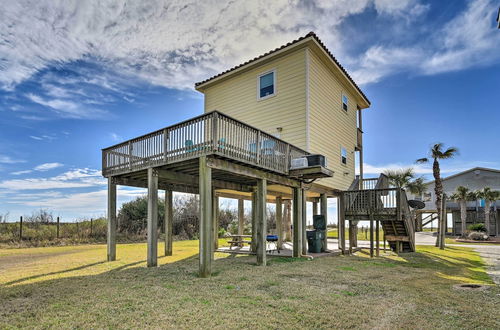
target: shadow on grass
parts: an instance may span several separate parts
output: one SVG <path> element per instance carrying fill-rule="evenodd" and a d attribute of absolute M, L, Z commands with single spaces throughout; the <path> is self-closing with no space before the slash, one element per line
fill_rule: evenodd
<path fill-rule="evenodd" d="M 39 274 L 27 277 L 22 278 L 12 281 L 4 283 L 3 285 L 11 285 L 31 280 L 47 276 L 62 274 L 80 270 L 94 266 L 105 263 L 107 261 L 101 261 L 93 263 L 89 264 L 83 265 L 77 267 L 66 269 L 59 271 L 52 272 L 41 274 Z"/>

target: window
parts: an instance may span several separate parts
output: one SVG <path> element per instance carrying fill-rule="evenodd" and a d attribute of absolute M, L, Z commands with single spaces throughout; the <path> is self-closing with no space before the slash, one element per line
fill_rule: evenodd
<path fill-rule="evenodd" d="M 346 95 L 342 95 L 342 106 L 343 110 L 347 111 L 348 109 L 348 97 Z"/>
<path fill-rule="evenodd" d="M 261 99 L 269 97 L 275 94 L 275 73 L 276 72 L 272 71 L 259 76 L 259 98 Z"/>
<path fill-rule="evenodd" d="M 430 192 L 427 192 L 423 193 L 423 201 L 426 202 L 430 202 L 432 200 L 432 196 Z"/>
<path fill-rule="evenodd" d="M 343 164 L 347 164 L 347 153 L 346 149 L 342 147 L 341 150 L 341 163 Z"/>

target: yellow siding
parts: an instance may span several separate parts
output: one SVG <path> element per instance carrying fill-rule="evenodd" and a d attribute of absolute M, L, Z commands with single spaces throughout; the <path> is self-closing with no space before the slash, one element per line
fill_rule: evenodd
<path fill-rule="evenodd" d="M 278 126 L 283 128 L 280 138 L 301 148 L 306 148 L 306 82 L 305 49 L 303 48 L 284 56 L 266 63 L 255 68 L 241 73 L 207 88 L 204 92 L 205 96 L 205 112 L 217 110 L 271 134 L 276 135 Z M 261 100 L 258 99 L 258 75 L 274 69 L 276 76 L 276 96 Z"/>
<path fill-rule="evenodd" d="M 355 154 L 354 150 L 357 140 L 357 110 L 355 98 L 340 81 L 336 76 L 313 51 L 309 51 L 309 140 L 310 152 L 322 154 L 328 158 L 328 168 L 334 171 L 334 177 L 318 180 L 317 183 L 336 189 L 348 189 L 354 179 L 355 173 Z M 346 148 L 348 156 L 347 165 L 341 164 L 341 147 Z M 342 109 L 342 92 L 349 97 L 347 112 Z"/>

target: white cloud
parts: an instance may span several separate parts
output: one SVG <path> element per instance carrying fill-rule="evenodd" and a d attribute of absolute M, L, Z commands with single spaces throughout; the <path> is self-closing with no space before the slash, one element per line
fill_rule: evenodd
<path fill-rule="evenodd" d="M 28 136 L 32 139 L 39 141 L 51 141 L 56 139 L 56 136 L 52 135 L 44 135 L 46 134 L 39 136 L 32 135 Z"/>
<path fill-rule="evenodd" d="M 132 76 L 153 84 L 180 89 L 191 89 L 194 83 L 283 44 L 311 30 L 316 31 L 332 52 L 346 64 L 361 84 L 378 81 L 390 75 L 402 72 L 413 74 L 433 74 L 494 63 L 500 59 L 500 35 L 493 25 L 493 16 L 498 8 L 493 0 L 470 0 L 465 11 L 449 21 L 425 22 L 425 15 L 432 7 L 421 0 L 367 0 L 333 1 L 317 0 L 304 2 L 295 0 L 253 1 L 236 0 L 231 2 L 183 0 L 131 1 L 72 1 L 61 2 L 31 1 L 4 3 L 0 15 L 0 86 L 9 90 L 47 67 L 79 60 L 95 64 L 104 69 L 100 72 L 81 66 L 76 74 L 63 77 L 46 72 L 42 83 L 46 96 L 27 94 L 29 99 L 63 116 L 71 118 L 105 118 L 106 111 L 83 105 L 102 104 L 114 101 L 107 95 L 95 95 L 80 102 L 74 102 L 74 96 L 89 97 L 81 84 L 98 86 L 104 90 L 124 93 L 123 84 L 130 85 Z M 375 38 L 365 41 L 362 53 L 350 54 L 343 32 L 343 24 L 347 18 L 364 12 L 374 8 L 380 18 L 387 21 L 387 28 L 383 31 L 385 39 Z M 433 24 L 428 31 L 420 23 Z M 390 30 L 392 26 L 401 27 L 404 31 Z M 134 100 L 130 94 L 122 99 Z M 357 31 L 361 38 L 364 31 Z"/>
<path fill-rule="evenodd" d="M 34 170 L 37 171 L 46 171 L 60 167 L 64 166 L 63 165 L 63 164 L 55 162 L 51 163 L 47 163 L 41 164 L 35 167 Z"/>
<path fill-rule="evenodd" d="M 40 96 L 36 95 L 32 93 L 27 93 L 26 97 L 33 102 L 42 105 L 51 109 L 63 117 L 69 118 L 82 119 L 88 119 L 103 118 L 108 112 L 104 110 L 86 107 L 82 105 L 72 101 L 59 99 L 45 99 Z"/>
<path fill-rule="evenodd" d="M 354 68 L 352 76 L 361 84 L 377 82 L 390 75 L 402 72 L 418 75 L 432 75 L 446 72 L 462 70 L 474 67 L 494 64 L 500 62 L 500 34 L 493 24 L 493 17 L 499 7 L 491 0 L 476 0 L 468 2 L 468 7 L 460 14 L 440 27 L 432 31 L 425 30 L 425 37 L 410 46 L 406 45 L 396 46 L 398 45 L 377 44 L 369 47 L 366 52 L 359 57 L 355 56 L 349 60 Z M 398 2 L 391 2 L 398 7 Z"/>
<path fill-rule="evenodd" d="M 0 181 L 0 189 L 4 189 L 15 192 L 22 190 L 37 190 L 60 189 L 77 188 L 96 187 L 104 185 L 108 182 L 101 176 L 101 171 L 85 168 L 83 169 L 77 169 L 65 172 L 56 176 L 45 178 L 32 178 L 16 179 Z M 58 167 L 60 166 L 41 164 L 46 166 L 39 167 L 38 172 L 39 170 L 53 166 Z"/>
<path fill-rule="evenodd" d="M 123 139 L 122 137 L 117 134 L 112 132 L 111 134 L 110 132 L 110 136 L 112 140 L 112 141 L 117 142 L 122 141 Z"/>
<path fill-rule="evenodd" d="M 429 8 L 418 0 L 391 1 L 387 0 L 313 1 L 247 1 L 241 0 L 229 2 L 185 0 L 144 2 L 130 1 L 74 1 L 60 3 L 39 1 L 25 2 L 7 2 L 3 5 L 0 24 L 0 46 L 3 62 L 1 66 L 0 84 L 9 89 L 50 65 L 78 60 L 96 60 L 124 75 L 133 75 L 154 84 L 181 89 L 192 88 L 193 83 L 285 43 L 312 30 L 316 31 L 337 55 L 344 52 L 340 29 L 341 25 L 346 18 L 374 7 L 380 15 L 413 21 Z M 51 100 L 31 96 L 35 102 L 72 114 L 78 109 L 76 105 L 63 100 L 74 92 L 49 83 L 46 87 Z M 116 88 L 105 75 L 87 76 L 86 83 L 95 84 L 111 90 Z"/>
<path fill-rule="evenodd" d="M 32 172 L 32 170 L 22 170 L 18 171 L 12 172 L 9 174 L 15 175 L 19 175 L 28 174 Z"/>
<path fill-rule="evenodd" d="M 24 163 L 25 161 L 23 160 L 15 159 L 9 156 L 3 155 L 0 154 L 0 163 L 7 164 Z"/>
<path fill-rule="evenodd" d="M 431 178 L 433 172 L 432 163 L 426 164 L 404 163 L 394 163 L 375 165 L 364 163 L 363 168 L 364 174 L 371 176 L 377 176 L 387 170 L 395 170 L 405 168 L 413 168 L 417 175 L 422 175 L 428 178 Z M 465 162 L 456 161 L 452 162 L 445 162 L 440 165 L 442 175 L 443 174 L 449 175 L 464 171 L 476 167 L 498 168 L 500 164 L 489 162 L 476 161 L 474 162 Z M 355 171 L 358 171 L 357 167 Z"/>

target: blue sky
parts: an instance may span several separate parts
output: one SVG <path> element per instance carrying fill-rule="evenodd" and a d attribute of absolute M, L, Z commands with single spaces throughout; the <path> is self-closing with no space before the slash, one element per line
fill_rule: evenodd
<path fill-rule="evenodd" d="M 314 30 L 372 100 L 372 107 L 364 112 L 365 148 L 365 167 L 372 176 L 385 169 L 411 166 L 415 159 L 425 156 L 429 145 L 438 141 L 460 148 L 460 157 L 443 163 L 443 174 L 447 175 L 475 166 L 500 168 L 499 138 L 497 134 L 500 117 L 498 98 L 500 86 L 500 31 L 494 26 L 498 5 L 493 0 L 449 1 L 400 0 L 319 1 L 236 1 L 226 4 L 222 2 L 156 1 L 133 2 L 124 1 L 68 1 L 63 4 L 46 1 L 1 1 L 0 24 L 0 214 L 10 213 L 11 220 L 40 208 L 47 208 L 67 220 L 103 215 L 105 211 L 106 182 L 100 175 L 101 148 L 203 113 L 203 97 L 193 89 L 194 83 L 299 37 Z M 124 202 L 144 192 L 140 190 L 119 187 L 119 201 Z M 420 165 L 415 168 L 421 175 L 429 175 L 430 167 Z"/>

